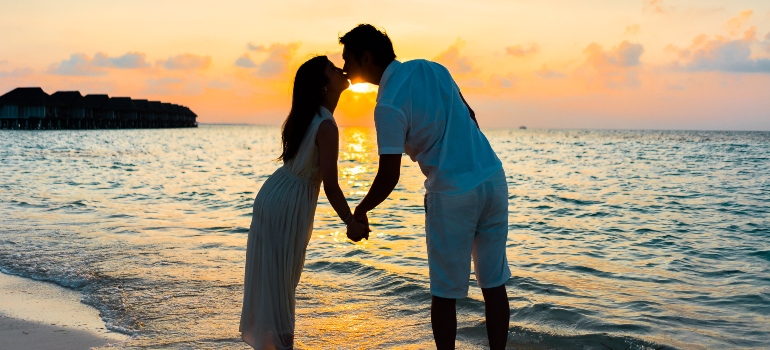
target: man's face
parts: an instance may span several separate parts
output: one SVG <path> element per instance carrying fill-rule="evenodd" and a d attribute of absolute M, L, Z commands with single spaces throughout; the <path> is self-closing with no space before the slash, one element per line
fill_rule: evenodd
<path fill-rule="evenodd" d="M 343 72 L 346 73 L 352 84 L 364 82 L 363 72 L 363 68 L 353 55 L 348 52 L 344 47 L 342 57 L 344 61 Z"/>

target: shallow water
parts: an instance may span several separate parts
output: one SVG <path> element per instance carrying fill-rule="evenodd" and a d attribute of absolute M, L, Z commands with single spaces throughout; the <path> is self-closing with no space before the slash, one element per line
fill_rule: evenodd
<path fill-rule="evenodd" d="M 485 130 L 505 166 L 509 185 L 510 205 L 508 254 L 513 276 L 507 284 L 512 307 L 510 348 L 656 349 L 661 348 L 764 348 L 770 343 L 770 133 L 726 132 L 535 130 Z M 0 131 L 0 269 L 5 272 L 50 281 L 83 291 L 85 302 L 100 309 L 111 329 L 135 335 L 124 347 L 189 349 L 208 348 L 245 349 L 238 335 L 246 236 L 254 197 L 265 179 L 277 167 L 278 128 L 253 126 L 203 126 L 197 129 L 68 131 Z M 423 229 L 422 176 L 416 165 L 405 158 L 401 181 L 391 197 L 371 214 L 373 239 L 355 244 L 345 240 L 343 226 L 322 194 L 303 275 L 297 294 L 297 344 L 299 348 L 431 348 L 427 267 Z M 340 171 L 343 190 L 355 203 L 363 196 L 377 169 L 374 133 L 366 128 L 343 128 Z M 485 343 L 482 297 L 471 276 L 471 297 L 459 302 L 459 348 L 481 348 Z"/>

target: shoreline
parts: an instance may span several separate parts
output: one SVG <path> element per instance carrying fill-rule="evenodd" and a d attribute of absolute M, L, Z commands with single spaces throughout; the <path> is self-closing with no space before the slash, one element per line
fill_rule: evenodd
<path fill-rule="evenodd" d="M 7 274 L 0 272 L 0 336 L 3 340 L 0 346 L 0 350 L 14 349 L 87 349 L 126 341 L 130 336 L 108 330 L 96 309 L 80 302 L 82 293 L 50 283 Z"/>

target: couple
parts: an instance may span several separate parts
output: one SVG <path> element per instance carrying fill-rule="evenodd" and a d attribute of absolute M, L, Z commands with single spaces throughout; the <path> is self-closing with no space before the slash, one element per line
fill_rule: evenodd
<path fill-rule="evenodd" d="M 425 60 L 397 61 L 389 36 L 370 25 L 363 23 L 338 39 L 343 48 L 344 69 L 337 68 L 324 56 L 315 57 L 301 65 L 296 74 L 293 88 L 291 109 L 282 129 L 282 166 L 267 179 L 255 199 L 247 246 L 243 308 L 240 323 L 242 339 L 256 349 L 293 349 L 295 321 L 295 290 L 299 282 L 311 233 L 321 181 L 330 204 L 347 226 L 348 237 L 356 242 L 369 236 L 367 213 L 386 199 L 398 183 L 403 152 L 418 163 L 426 178 L 425 223 L 430 281 L 432 327 L 437 349 L 454 349 L 456 333 L 456 299 L 467 297 L 472 257 L 476 277 L 485 301 L 487 332 L 491 349 L 505 349 L 510 311 L 505 286 L 510 274 L 506 253 L 508 206 L 507 186 L 502 164 L 478 127 L 475 116 L 447 69 L 439 64 Z M 338 183 L 339 132 L 333 116 L 340 95 L 349 85 L 348 80 L 379 85 L 374 117 L 380 158 L 378 172 L 367 195 L 352 213 Z"/>

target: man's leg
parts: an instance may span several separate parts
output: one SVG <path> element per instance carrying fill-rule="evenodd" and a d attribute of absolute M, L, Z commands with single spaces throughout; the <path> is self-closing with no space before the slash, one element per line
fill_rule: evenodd
<path fill-rule="evenodd" d="M 430 288 L 432 297 L 431 312 L 432 327 L 436 345 L 439 350 L 448 349 L 454 349 L 457 329 L 456 300 L 467 296 L 469 284 L 469 278 L 468 273 L 471 268 L 471 255 L 479 210 L 477 190 L 457 196 L 446 196 L 441 194 L 431 193 L 426 194 L 426 235 L 430 280 Z"/>
<path fill-rule="evenodd" d="M 508 229 L 508 206 L 507 185 L 504 172 L 502 170 L 480 185 L 484 191 L 484 203 L 474 241 L 473 253 L 474 268 L 478 283 L 484 296 L 487 333 L 491 349 L 505 349 L 509 327 L 510 309 L 505 284 L 511 275 L 507 259 L 506 252 Z"/>
<path fill-rule="evenodd" d="M 451 299 L 434 296 L 432 296 L 431 313 L 431 320 L 433 333 L 436 345 L 438 350 L 451 349 L 455 349 L 455 343 L 457 327 L 456 308 L 456 299 Z"/>
<path fill-rule="evenodd" d="M 507 341 L 509 327 L 510 311 L 506 289 L 504 284 L 500 286 L 492 288 L 482 288 L 482 291 L 485 303 L 485 311 L 487 332 L 489 344 L 491 350 L 501 349 L 505 349 Z M 434 334 L 436 333 L 434 326 Z"/>

